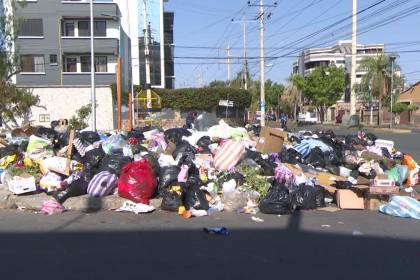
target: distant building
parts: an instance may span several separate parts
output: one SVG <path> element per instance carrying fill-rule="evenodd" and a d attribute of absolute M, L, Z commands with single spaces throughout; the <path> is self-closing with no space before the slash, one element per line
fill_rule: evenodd
<path fill-rule="evenodd" d="M 412 86 L 408 89 L 400 94 L 398 98 L 398 102 L 409 104 L 414 104 L 420 107 L 420 82 L 417 82 Z M 404 112 L 400 115 L 401 120 L 400 124 L 415 124 L 419 127 L 420 119 L 420 110 L 417 110 L 413 112 Z"/>
<path fill-rule="evenodd" d="M 330 47 L 320 48 L 313 48 L 304 50 L 293 64 L 293 73 L 295 74 L 306 75 L 311 72 L 314 68 L 321 66 L 327 66 L 334 64 L 338 67 L 344 67 L 348 76 L 351 72 L 351 41 L 344 40 L 339 42 L 335 45 Z M 359 63 L 366 57 L 374 57 L 384 53 L 385 48 L 384 44 L 373 44 L 365 45 L 357 44 L 357 60 L 356 83 L 360 83 L 361 80 L 366 71 L 359 67 Z M 342 101 L 349 100 L 350 90 L 348 87 Z"/>

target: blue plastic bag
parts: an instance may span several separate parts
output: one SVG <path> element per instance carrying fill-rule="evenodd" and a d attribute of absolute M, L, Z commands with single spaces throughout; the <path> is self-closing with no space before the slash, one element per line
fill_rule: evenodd
<path fill-rule="evenodd" d="M 388 204 L 382 205 L 379 207 L 379 211 L 386 214 L 398 217 L 409 218 L 420 219 L 420 202 L 413 198 L 404 196 L 393 196 L 390 200 Z"/>

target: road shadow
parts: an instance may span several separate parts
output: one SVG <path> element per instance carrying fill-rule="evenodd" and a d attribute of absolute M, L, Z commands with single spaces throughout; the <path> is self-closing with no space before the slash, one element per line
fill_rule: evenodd
<path fill-rule="evenodd" d="M 209 235 L 200 229 L 178 230 L 173 229 L 120 231 L 93 231 L 34 233 L 0 233 L 1 247 L 0 253 L 1 273 L 2 279 L 40 279 L 46 277 L 50 279 L 178 279 L 278 279 L 353 279 L 419 279 L 420 267 L 420 242 L 416 241 L 374 237 L 308 232 L 299 229 L 301 214 L 298 212 L 290 217 L 287 228 L 233 229 L 228 236 Z"/>

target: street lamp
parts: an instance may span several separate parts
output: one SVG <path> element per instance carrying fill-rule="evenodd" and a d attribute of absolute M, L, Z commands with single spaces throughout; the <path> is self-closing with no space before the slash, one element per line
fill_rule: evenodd
<path fill-rule="evenodd" d="M 92 123 L 92 127 L 91 127 L 93 131 L 96 131 L 96 101 L 95 82 L 95 69 L 94 48 L 94 28 L 93 23 L 94 25 L 93 10 L 93 1 L 95 0 L 90 0 L 90 32 L 91 54 L 91 97 Z"/>

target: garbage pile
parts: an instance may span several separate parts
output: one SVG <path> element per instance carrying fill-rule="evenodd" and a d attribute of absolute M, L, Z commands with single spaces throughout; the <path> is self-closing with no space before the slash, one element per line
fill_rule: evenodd
<path fill-rule="evenodd" d="M 304 131 L 289 133 L 280 129 L 254 126 L 246 127 L 231 127 L 222 120 L 218 123 L 208 118 L 197 118 L 195 129 L 173 128 L 164 131 L 150 127 L 136 130 L 102 133 L 87 131 L 74 131 L 64 124 L 50 128 L 29 126 L 13 132 L 0 141 L 0 175 L 2 186 L 16 195 L 45 192 L 54 200 L 44 202 L 42 206 L 46 214 L 63 212 L 67 198 L 85 195 L 94 197 L 117 196 L 127 199 L 120 210 L 141 213 L 154 211 L 148 204 L 151 198 L 162 197 L 161 210 L 177 212 L 185 218 L 203 216 L 222 211 L 255 214 L 259 212 L 280 215 L 290 214 L 296 211 L 320 208 L 334 203 L 341 209 L 360 209 L 379 210 L 390 215 L 420 218 L 418 195 L 413 187 L 419 183 L 419 166 L 410 155 L 397 151 L 392 141 L 379 139 L 373 134 L 361 131 L 356 135 L 337 136 L 331 131 Z M 400 208 L 411 204 L 409 210 Z M 391 197 L 391 205 L 385 205 Z M 403 203 L 408 199 L 410 203 Z"/>

